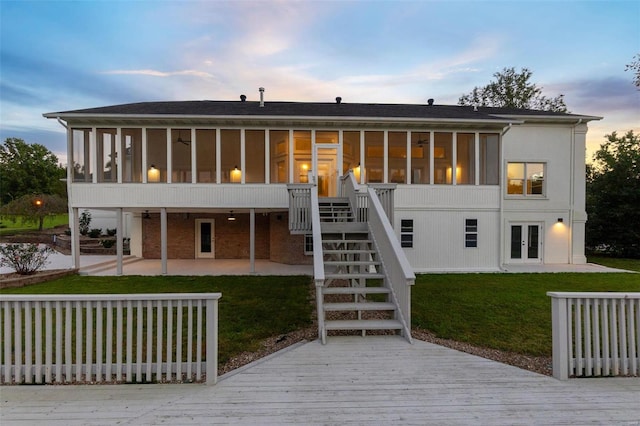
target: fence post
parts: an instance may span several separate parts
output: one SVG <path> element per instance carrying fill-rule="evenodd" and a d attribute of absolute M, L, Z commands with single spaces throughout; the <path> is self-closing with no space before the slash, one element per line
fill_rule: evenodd
<path fill-rule="evenodd" d="M 217 383 L 217 374 L 218 342 L 218 299 L 207 299 L 206 302 L 206 385 L 213 385 Z"/>
<path fill-rule="evenodd" d="M 567 330 L 568 325 L 567 320 L 567 299 L 549 293 L 552 299 L 552 361 L 553 377 L 560 380 L 567 380 L 569 375 L 568 335 Z"/>

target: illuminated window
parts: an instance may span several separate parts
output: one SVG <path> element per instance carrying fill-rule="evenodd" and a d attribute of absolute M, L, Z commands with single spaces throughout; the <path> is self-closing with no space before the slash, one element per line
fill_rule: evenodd
<path fill-rule="evenodd" d="M 540 163 L 509 162 L 507 166 L 507 195 L 536 196 L 545 196 L 545 163 Z"/>

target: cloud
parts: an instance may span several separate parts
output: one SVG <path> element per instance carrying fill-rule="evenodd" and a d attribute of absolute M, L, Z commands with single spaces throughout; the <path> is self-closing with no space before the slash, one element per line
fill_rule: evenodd
<path fill-rule="evenodd" d="M 211 74 L 206 72 L 195 70 L 185 70 L 166 72 L 159 71 L 151 69 L 143 69 L 139 70 L 118 70 L 104 71 L 100 74 L 121 75 L 138 75 L 158 77 L 186 76 L 193 76 L 197 77 L 210 78 L 215 77 Z"/>

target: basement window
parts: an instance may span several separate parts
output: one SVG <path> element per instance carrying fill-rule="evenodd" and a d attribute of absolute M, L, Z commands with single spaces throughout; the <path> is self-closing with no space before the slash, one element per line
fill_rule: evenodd
<path fill-rule="evenodd" d="M 307 255 L 313 255 L 313 236 L 309 234 L 306 234 L 304 240 L 304 254 Z"/>
<path fill-rule="evenodd" d="M 401 247 L 406 248 L 413 248 L 413 219 L 401 219 Z"/>
<path fill-rule="evenodd" d="M 465 248 L 476 248 L 478 241 L 478 223 L 477 219 L 465 219 Z"/>

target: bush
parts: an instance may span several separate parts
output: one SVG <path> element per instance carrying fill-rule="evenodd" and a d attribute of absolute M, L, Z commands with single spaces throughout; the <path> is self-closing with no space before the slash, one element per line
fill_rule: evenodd
<path fill-rule="evenodd" d="M 97 238 L 101 236 L 102 234 L 102 229 L 100 228 L 94 228 L 90 230 L 88 235 L 92 238 Z"/>
<path fill-rule="evenodd" d="M 110 248 L 114 246 L 115 242 L 115 240 L 101 240 L 100 242 L 103 247 L 106 248 Z"/>
<path fill-rule="evenodd" d="M 107 228 L 106 230 L 106 234 L 109 236 L 115 236 L 117 232 L 117 229 L 115 228 L 111 229 Z"/>
<path fill-rule="evenodd" d="M 12 244 L 0 245 L 0 266 L 7 266 L 13 268 L 19 275 L 31 275 L 43 268 L 48 263 L 47 259 L 53 251 L 49 246 L 34 244 L 28 244 Z"/>
<path fill-rule="evenodd" d="M 85 210 L 84 210 L 80 216 L 79 221 L 79 230 L 80 234 L 86 236 L 89 232 L 90 225 L 91 221 L 91 215 L 89 211 Z"/>

